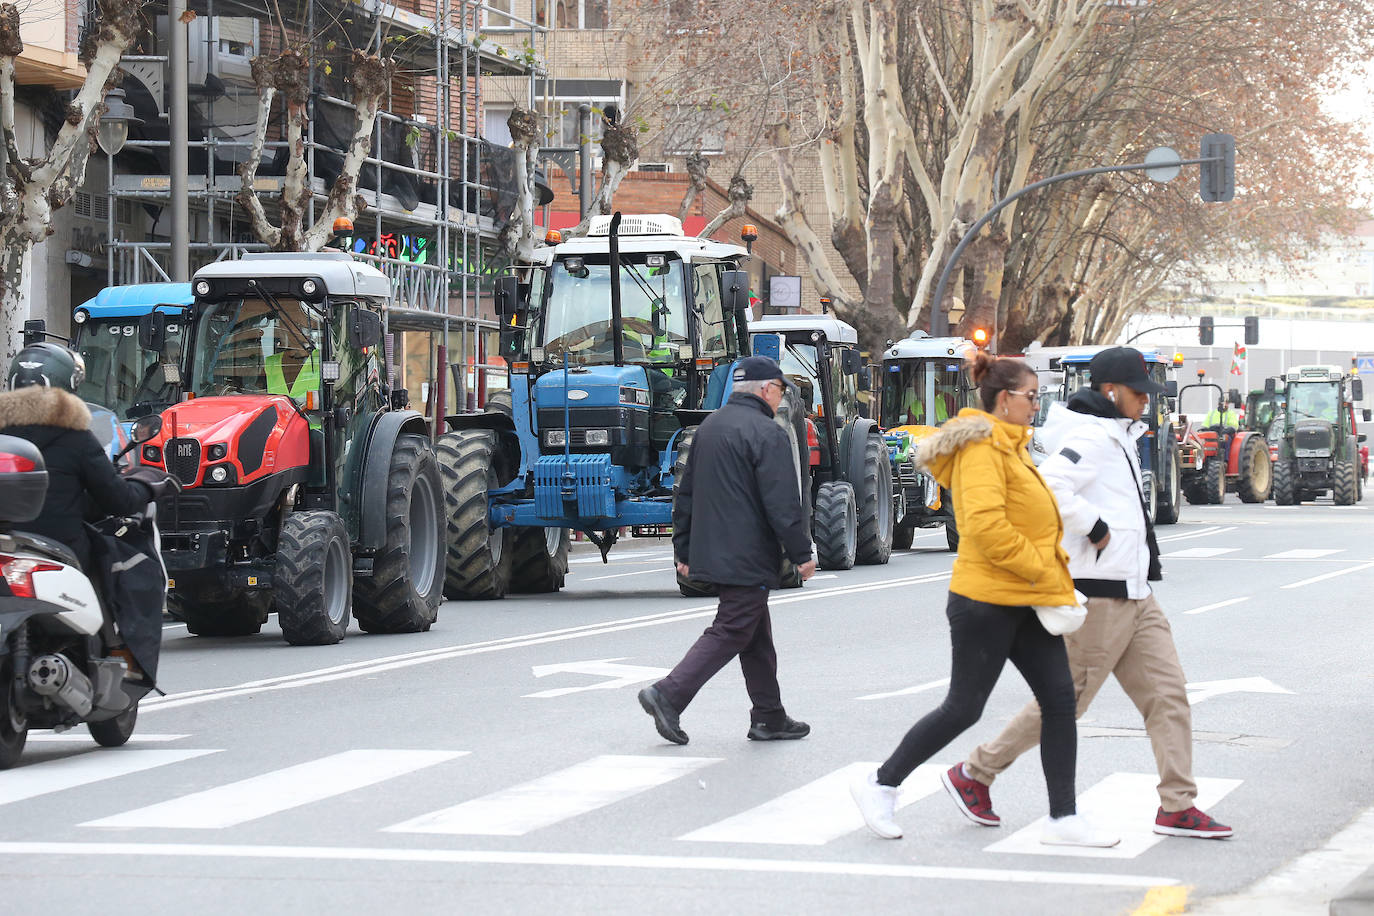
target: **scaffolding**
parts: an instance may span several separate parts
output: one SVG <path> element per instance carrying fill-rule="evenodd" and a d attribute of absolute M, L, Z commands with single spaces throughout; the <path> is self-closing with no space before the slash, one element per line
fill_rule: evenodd
<path fill-rule="evenodd" d="M 299 0 L 294 12 L 286 0 L 205 0 L 188 4 L 197 17 L 191 22 L 189 108 L 192 113 L 188 194 L 191 217 L 190 269 L 266 247 L 254 238 L 246 212 L 234 201 L 243 184 L 236 167 L 250 151 L 258 94 L 247 68 L 252 56 L 280 52 L 286 40 L 310 39 L 311 47 L 306 159 L 311 199 L 305 222 L 311 225 L 325 200 L 355 123 L 354 105 L 346 97 L 346 48 L 359 47 L 397 58 L 399 75 L 384 98 L 355 191 L 368 205 L 355 221 L 354 256 L 374 264 L 394 281 L 394 303 L 438 332 L 452 355 L 458 408 L 474 406 L 464 381 L 475 377 L 484 390 L 485 370 L 501 368 L 486 356 L 497 326 L 490 310 L 492 280 L 509 265 L 497 255 L 496 239 L 517 202 L 515 151 L 483 140 L 483 81 L 494 76 L 523 78 L 529 107 L 534 107 L 536 79 L 546 78 L 547 30 L 542 23 L 544 0 L 395 0 Z M 145 122 L 116 157 L 107 158 L 106 280 L 109 285 L 167 281 L 171 241 L 154 233 L 171 185 L 167 167 L 166 5 L 153 3 L 147 12 L 154 39 L 124 58 L 125 88 Z M 255 186 L 271 219 L 275 219 L 287 151 L 279 128 L 270 134 Z M 134 214 L 139 204 L 153 224 L 146 230 L 116 225 L 116 213 Z M 528 18 L 512 11 L 527 4 Z"/>

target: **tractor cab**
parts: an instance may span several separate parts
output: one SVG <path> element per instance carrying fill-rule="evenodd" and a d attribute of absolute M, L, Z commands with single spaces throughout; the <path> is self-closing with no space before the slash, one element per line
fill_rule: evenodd
<path fill-rule="evenodd" d="M 1268 438 L 1276 420 L 1280 420 L 1285 412 L 1286 392 L 1278 389 L 1278 385 L 1270 384 L 1264 389 L 1251 390 L 1247 397 L 1243 425 L 1245 429 L 1258 432 Z"/>
<path fill-rule="evenodd" d="M 391 280 L 342 252 L 253 254 L 203 267 L 190 283 L 194 297 L 179 379 L 185 399 L 163 411 L 162 431 L 140 449 L 143 463 L 164 468 L 179 479 L 184 490 L 160 508 L 164 558 L 174 584 L 169 596 L 173 613 L 200 635 L 239 635 L 257 631 L 272 607 L 278 610 L 288 642 L 336 643 L 347 629 L 349 604 L 364 629 L 426 629 L 440 598 L 443 556 L 441 476 L 423 416 L 392 403 L 381 356 L 383 310 L 391 300 Z M 170 337 L 167 316 L 154 310 L 140 321 L 140 345 L 165 354 Z M 407 505 L 405 518 L 393 518 L 392 495 Z M 312 565 L 326 574 L 305 584 L 300 578 Z"/>
<path fill-rule="evenodd" d="M 125 426 L 125 433 L 134 420 L 157 413 L 180 400 L 177 368 L 181 362 L 186 319 L 193 300 L 190 283 L 151 283 L 108 287 L 72 311 L 72 348 L 82 356 L 86 366 L 86 377 L 76 393 L 86 402 L 109 409 Z M 165 314 L 165 344 L 160 352 L 142 348 L 138 334 L 140 318 L 156 310 Z"/>

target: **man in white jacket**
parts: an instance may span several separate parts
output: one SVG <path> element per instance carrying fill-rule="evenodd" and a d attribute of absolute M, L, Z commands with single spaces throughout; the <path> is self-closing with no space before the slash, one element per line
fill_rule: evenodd
<path fill-rule="evenodd" d="M 1230 837 L 1233 831 L 1194 806 L 1197 789 L 1192 776 L 1191 713 L 1183 673 L 1166 616 L 1150 590 L 1149 582 L 1161 579 L 1159 552 L 1145 509 L 1136 442 L 1147 427 L 1138 420 L 1162 386 L 1150 378 L 1142 355 L 1132 348 L 1116 347 L 1099 352 L 1089 364 L 1092 389 L 1075 393 L 1065 405 L 1053 405 L 1043 431 L 1047 457 L 1039 468 L 1058 501 L 1064 525 L 1064 541 L 1076 589 L 1088 597 L 1085 625 L 1065 638 L 1080 718 L 1111 673 L 1142 714 L 1158 765 L 1160 802 L 1153 832 L 1166 835 L 1211 838 Z M 966 816 L 980 824 L 996 827 L 1001 821 L 992 811 L 988 787 L 1018 756 L 1038 744 L 1041 714 L 1032 700 L 995 739 L 975 749 L 967 761 L 948 770 L 944 783 Z"/>

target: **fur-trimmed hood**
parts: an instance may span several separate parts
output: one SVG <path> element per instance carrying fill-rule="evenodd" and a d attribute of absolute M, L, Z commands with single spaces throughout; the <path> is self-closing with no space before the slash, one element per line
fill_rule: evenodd
<path fill-rule="evenodd" d="M 89 430 L 91 423 L 91 414 L 83 401 L 74 395 L 61 389 L 36 386 L 31 386 L 0 393 L 0 429 L 19 426 L 44 426 L 75 430 Z"/>
<path fill-rule="evenodd" d="M 956 417 L 941 425 L 937 431 L 923 439 L 918 445 L 915 458 L 916 466 L 931 473 L 942 487 L 950 488 L 954 456 L 962 449 L 972 444 L 991 438 L 995 445 L 1008 451 L 1018 448 L 1025 449 L 1030 440 L 1031 432 L 1029 428 L 1003 422 L 987 412 L 972 408 L 962 408 Z"/>

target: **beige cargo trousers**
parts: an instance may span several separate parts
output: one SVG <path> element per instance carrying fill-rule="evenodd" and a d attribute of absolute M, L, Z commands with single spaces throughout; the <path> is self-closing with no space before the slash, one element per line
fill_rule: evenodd
<path fill-rule="evenodd" d="M 1186 693 L 1185 680 L 1167 618 L 1153 595 L 1140 599 L 1088 598 L 1086 620 L 1079 630 L 1064 637 L 1077 699 L 1076 716 L 1081 717 L 1111 673 L 1144 717 L 1145 728 L 1152 745 L 1160 780 L 1158 790 L 1163 811 L 1173 813 L 1193 806 L 1197 790 L 1192 775 L 1191 712 Z M 1039 744 L 1041 723 L 1039 707 L 1033 700 L 1018 713 L 998 737 L 976 748 L 966 763 L 967 774 L 988 786 L 1022 754 Z"/>

